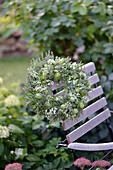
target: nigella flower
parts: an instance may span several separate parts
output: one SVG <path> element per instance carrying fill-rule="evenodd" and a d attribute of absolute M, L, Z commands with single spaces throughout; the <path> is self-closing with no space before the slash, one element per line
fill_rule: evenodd
<path fill-rule="evenodd" d="M 74 165 L 76 168 L 76 166 L 80 168 L 81 168 L 81 170 L 83 170 L 84 167 L 87 166 L 91 166 L 91 164 L 90 160 L 89 160 L 84 157 L 80 157 L 82 158 L 78 158 L 78 159 L 74 161 Z"/>
<path fill-rule="evenodd" d="M 12 163 L 14 164 L 9 164 L 5 166 L 5 170 L 22 170 L 22 168 L 23 164 L 17 163 Z"/>
<path fill-rule="evenodd" d="M 1 126 L 0 124 L 0 138 L 7 138 L 9 135 L 9 131 L 7 127 L 5 126 Z"/>
<path fill-rule="evenodd" d="M 100 161 L 95 161 L 92 163 L 92 167 L 98 167 L 102 170 L 103 170 L 103 168 L 110 166 L 111 166 L 111 163 L 107 161 L 103 160 L 98 160 Z"/>

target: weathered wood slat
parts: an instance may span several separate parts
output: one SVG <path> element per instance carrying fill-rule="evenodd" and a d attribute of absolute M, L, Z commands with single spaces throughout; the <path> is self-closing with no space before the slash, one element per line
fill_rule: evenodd
<path fill-rule="evenodd" d="M 68 143 L 70 143 L 76 140 L 85 134 L 92 129 L 98 125 L 111 116 L 109 109 L 106 109 L 106 110 L 102 112 L 87 122 L 70 133 L 66 136 Z"/>
<path fill-rule="evenodd" d="M 51 83 L 50 87 L 52 91 L 53 91 L 59 88 L 64 86 L 64 84 L 63 83 L 55 82 L 54 82 L 53 86 Z"/>
<path fill-rule="evenodd" d="M 55 94 L 55 96 L 64 95 L 65 95 L 66 91 L 64 90 L 61 91 Z"/>
<path fill-rule="evenodd" d="M 109 170 L 113 170 L 113 165 L 108 169 Z"/>
<path fill-rule="evenodd" d="M 90 105 L 84 109 L 83 110 L 83 114 L 81 114 L 79 118 L 77 119 L 79 120 L 72 121 L 70 120 L 66 120 L 63 124 L 64 131 L 66 131 L 67 130 L 81 121 L 94 113 L 100 109 L 107 105 L 107 103 L 105 97 L 104 97 L 99 100 Z"/>
<path fill-rule="evenodd" d="M 95 64 L 93 62 L 89 62 L 91 63 L 86 64 L 83 66 L 83 70 L 87 73 L 95 72 L 96 68 L 95 69 Z"/>
<path fill-rule="evenodd" d="M 110 143 L 105 143 L 95 144 L 91 144 L 87 143 L 89 144 L 81 143 L 70 143 L 68 146 L 68 148 L 77 150 L 86 151 L 97 151 L 108 150 L 113 149 L 113 142 L 108 142 Z"/>
<path fill-rule="evenodd" d="M 103 94 L 103 90 L 101 86 L 96 87 L 98 88 L 93 89 L 93 91 L 89 92 L 88 95 L 89 97 L 88 102 Z"/>
<path fill-rule="evenodd" d="M 88 80 L 90 81 L 91 85 L 93 85 L 99 82 L 99 78 L 97 73 L 95 74 L 94 75 L 89 77 Z"/>

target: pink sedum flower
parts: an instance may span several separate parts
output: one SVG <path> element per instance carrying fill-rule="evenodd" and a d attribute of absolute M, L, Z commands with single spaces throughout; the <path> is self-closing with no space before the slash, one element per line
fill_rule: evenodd
<path fill-rule="evenodd" d="M 81 170 L 86 166 L 91 166 L 91 164 L 90 160 L 86 159 L 85 157 L 80 157 L 82 158 L 78 158 L 78 159 L 74 161 L 74 165 L 76 168 L 76 166 L 80 168 L 81 168 Z"/>
<path fill-rule="evenodd" d="M 102 169 L 108 166 L 111 166 L 111 163 L 107 161 L 103 160 L 98 160 L 100 161 L 95 161 L 92 163 L 92 167 L 100 167 L 98 168 Z"/>
<path fill-rule="evenodd" d="M 17 163 L 12 163 L 14 164 L 9 163 L 11 164 L 6 165 L 5 170 L 22 170 L 22 168 L 23 164 Z"/>

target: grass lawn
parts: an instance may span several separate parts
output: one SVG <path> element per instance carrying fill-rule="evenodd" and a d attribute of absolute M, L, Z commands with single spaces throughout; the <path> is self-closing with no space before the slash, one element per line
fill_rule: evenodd
<path fill-rule="evenodd" d="M 12 83 L 16 82 L 21 83 L 25 83 L 26 81 L 27 69 L 30 65 L 30 60 L 32 59 L 25 57 L 21 58 L 23 57 L 19 58 L 4 58 L 0 59 L 0 78 L 1 76 L 4 80 L 4 83 L 6 86 Z"/>

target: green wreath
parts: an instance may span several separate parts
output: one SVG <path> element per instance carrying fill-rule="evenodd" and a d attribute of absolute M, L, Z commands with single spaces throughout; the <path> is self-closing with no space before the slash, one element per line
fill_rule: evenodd
<path fill-rule="evenodd" d="M 90 83 L 89 83 L 88 79 L 88 75 L 84 72 L 82 68 L 83 64 L 81 63 L 77 64 L 76 62 L 72 63 L 70 58 L 69 57 L 65 58 L 54 57 L 53 53 L 48 52 L 45 56 L 41 56 L 40 58 L 34 59 L 32 60 L 31 65 L 28 72 L 27 83 L 27 95 L 26 93 L 27 99 L 28 99 L 30 104 L 35 111 L 36 112 L 47 117 L 50 121 L 54 121 L 58 120 L 58 121 L 62 122 L 67 118 L 72 120 L 78 118 L 82 112 L 87 102 L 88 97 L 88 93 L 91 89 Z M 55 96 L 51 90 L 50 85 L 55 83 L 54 82 L 60 83 L 64 84 L 63 88 L 65 91 L 65 95 L 63 95 Z"/>

